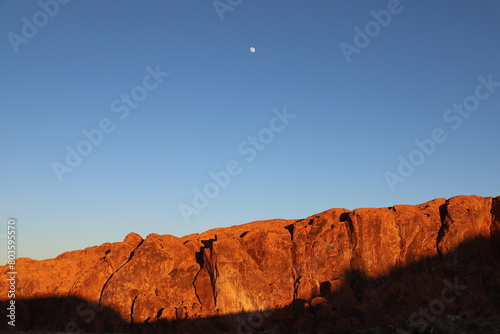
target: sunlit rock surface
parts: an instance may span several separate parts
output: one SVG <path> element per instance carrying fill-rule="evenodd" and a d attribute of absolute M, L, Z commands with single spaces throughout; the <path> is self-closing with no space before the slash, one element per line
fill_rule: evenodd
<path fill-rule="evenodd" d="M 39 261 L 24 258 L 17 260 L 16 305 L 16 329 L 76 332 L 168 332 L 191 333 L 307 332 L 314 333 L 336 329 L 340 330 L 391 325 L 406 330 L 413 328 L 422 329 L 433 322 L 452 317 L 483 317 L 500 314 L 500 201 L 498 197 L 458 196 L 450 199 L 437 199 L 418 205 L 397 205 L 387 208 L 333 209 L 299 220 L 271 220 L 212 230 L 179 238 L 169 235 L 151 234 L 144 239 L 135 233 L 129 234 L 123 242 L 110 243 L 62 254 L 54 259 Z M 6 319 L 8 283 L 4 278 L 0 283 L 3 319 Z M 5 278 L 9 270 L 6 266 L 1 268 Z M 8 329 L 7 321 L 3 321 L 0 328 Z"/>

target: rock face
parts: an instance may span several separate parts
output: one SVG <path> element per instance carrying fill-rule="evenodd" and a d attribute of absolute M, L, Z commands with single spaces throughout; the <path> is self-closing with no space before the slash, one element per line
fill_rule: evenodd
<path fill-rule="evenodd" d="M 179 238 L 169 235 L 150 234 L 145 239 L 131 232 L 123 242 L 111 243 L 62 254 L 54 259 L 39 261 L 23 258 L 17 260 L 16 305 L 16 329 L 76 332 L 115 332 L 248 333 L 266 330 L 270 332 L 319 332 L 334 329 L 347 329 L 393 325 L 397 328 L 424 330 L 428 323 L 447 316 L 480 317 L 500 313 L 500 199 L 474 196 L 460 196 L 447 199 L 437 199 L 416 206 L 398 205 L 389 208 L 333 209 L 299 220 L 271 220 L 212 230 Z M 6 319 L 8 282 L 4 279 L 0 281 L 3 318 Z M 9 269 L 5 266 L 1 268 L 5 278 Z M 9 328 L 4 320 L 0 328 Z"/>

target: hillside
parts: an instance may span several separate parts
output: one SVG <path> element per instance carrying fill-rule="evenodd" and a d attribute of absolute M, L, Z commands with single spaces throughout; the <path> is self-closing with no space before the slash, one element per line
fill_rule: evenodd
<path fill-rule="evenodd" d="M 76 332 L 122 332 L 241 333 L 322 332 L 393 326 L 402 330 L 423 330 L 430 324 L 445 320 L 482 318 L 500 315 L 500 197 L 457 196 L 449 199 L 438 198 L 419 205 L 397 205 L 385 208 L 333 209 L 298 220 L 268 220 L 212 230 L 179 238 L 169 235 L 150 234 L 145 239 L 134 233 L 127 235 L 123 242 L 108 243 L 62 254 L 53 259 L 38 261 L 21 257 L 16 264 L 16 329 Z M 8 280 L 2 279 L 0 283 L 2 318 L 6 319 Z M 9 267 L 3 266 L 2 271 L 8 278 Z M 7 321 L 3 321 L 0 329 L 8 329 Z"/>

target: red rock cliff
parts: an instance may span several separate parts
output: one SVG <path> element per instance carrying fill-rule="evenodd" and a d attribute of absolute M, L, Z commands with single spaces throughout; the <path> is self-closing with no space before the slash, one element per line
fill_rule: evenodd
<path fill-rule="evenodd" d="M 420 205 L 397 205 L 388 208 L 332 209 L 301 220 L 271 220 L 212 230 L 179 238 L 169 235 L 150 234 L 144 239 L 131 232 L 123 242 L 110 243 L 62 254 L 54 259 L 39 261 L 24 258 L 17 260 L 17 328 L 70 331 L 124 331 L 135 330 L 147 332 L 248 332 L 272 328 L 278 331 L 314 332 L 335 328 L 345 329 L 392 324 L 402 328 L 419 326 L 448 315 L 482 316 L 499 313 L 500 285 L 499 255 L 500 243 L 500 201 L 498 197 L 459 196 L 448 199 L 436 199 Z M 6 306 L 7 280 L 0 280 L 0 296 Z"/>

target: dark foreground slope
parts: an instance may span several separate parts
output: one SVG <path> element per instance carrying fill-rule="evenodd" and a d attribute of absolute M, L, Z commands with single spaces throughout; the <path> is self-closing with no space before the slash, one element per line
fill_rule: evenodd
<path fill-rule="evenodd" d="M 417 206 L 397 205 L 390 208 L 332 209 L 302 220 L 270 220 L 217 229 L 180 238 L 172 236 L 152 234 L 143 240 L 138 234 L 129 234 L 123 242 L 111 243 L 63 254 L 54 259 L 39 261 L 24 258 L 17 261 L 16 310 L 16 330 L 34 330 L 79 332 L 124 332 L 237 333 L 325 332 L 390 325 L 403 329 L 423 329 L 431 323 L 442 321 L 459 322 L 463 319 L 484 318 L 500 315 L 500 199 L 471 196 L 460 196 L 449 199 L 437 199 Z M 1 317 L 0 329 L 15 329 L 7 324 L 7 281 L 3 278 L 0 282 Z"/>

